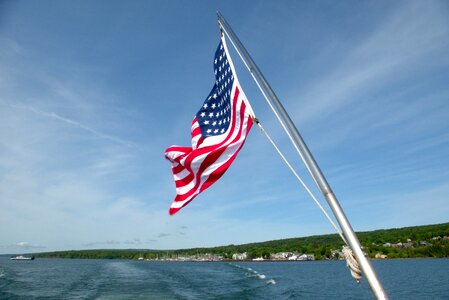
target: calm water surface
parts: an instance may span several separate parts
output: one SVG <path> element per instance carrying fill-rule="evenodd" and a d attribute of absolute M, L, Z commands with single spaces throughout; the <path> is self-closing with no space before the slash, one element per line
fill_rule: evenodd
<path fill-rule="evenodd" d="M 288 262 L 265 262 L 261 263 L 247 262 L 230 263 L 224 262 L 203 263 L 189 262 L 153 262 L 118 260 L 37 259 L 33 261 L 12 261 L 7 257 L 0 257 L 0 299 L 273 299 L 372 299 L 370 290 L 365 280 L 360 284 L 354 283 L 343 261 Z M 449 259 L 413 259 L 409 260 L 389 260 L 372 262 L 390 299 L 449 299 Z"/>

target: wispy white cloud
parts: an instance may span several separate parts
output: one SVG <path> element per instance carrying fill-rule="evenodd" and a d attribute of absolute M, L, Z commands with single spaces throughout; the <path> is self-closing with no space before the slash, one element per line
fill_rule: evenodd
<path fill-rule="evenodd" d="M 39 250 L 44 249 L 47 247 L 40 245 L 22 241 L 12 245 L 7 246 L 7 248 L 12 248 L 18 250 L 26 251 L 31 250 Z"/>
<path fill-rule="evenodd" d="M 317 117 L 321 118 L 332 114 L 355 101 L 361 101 L 360 96 L 369 89 L 376 90 L 406 76 L 418 68 L 424 68 L 441 63 L 448 64 L 448 59 L 441 61 L 440 57 L 432 55 L 447 48 L 447 38 L 449 34 L 449 22 L 446 16 L 445 9 L 441 10 L 437 2 L 433 2 L 434 5 L 428 5 L 418 1 L 406 6 L 400 6 L 366 39 L 359 45 L 354 47 L 349 53 L 343 54 L 340 64 L 321 77 L 304 92 L 300 94 L 302 99 L 307 100 L 297 109 L 298 115 L 298 120 L 304 121 L 313 119 Z"/>
<path fill-rule="evenodd" d="M 113 247 L 121 244 L 121 242 L 120 241 L 112 240 L 106 240 L 108 241 L 100 242 L 91 242 L 83 244 L 83 246 L 88 247 L 106 246 L 108 246 Z"/>
<path fill-rule="evenodd" d="M 121 139 L 121 138 L 103 133 L 90 127 L 65 117 L 63 117 L 53 112 L 47 112 L 34 107 L 29 105 L 19 104 L 8 104 L 0 103 L 1 104 L 11 106 L 9 107 L 30 111 L 41 116 L 47 117 L 67 124 L 81 129 L 90 133 L 100 138 L 112 141 L 128 147 L 134 147 L 138 146 L 135 143 Z"/>
<path fill-rule="evenodd" d="M 152 239 L 148 239 L 142 240 L 139 238 L 133 238 L 135 239 L 121 241 L 115 240 L 99 241 L 84 243 L 83 246 L 91 248 L 92 247 L 103 247 L 110 248 L 128 246 L 136 246 L 141 245 L 148 246 L 150 242 L 154 242 L 157 240 Z"/>

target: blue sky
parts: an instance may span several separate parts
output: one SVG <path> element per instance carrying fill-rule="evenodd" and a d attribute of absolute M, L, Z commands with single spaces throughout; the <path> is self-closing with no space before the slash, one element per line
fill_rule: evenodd
<path fill-rule="evenodd" d="M 139 248 L 166 249 L 243 243 L 334 232 L 332 228 L 285 166 L 259 130 L 254 127 L 237 159 L 222 179 L 172 218 L 167 213 L 175 194 L 169 162 L 164 159 L 164 149 L 172 144 L 189 145 L 191 120 L 209 92 L 213 82 L 212 60 L 219 38 L 215 11 L 220 10 L 249 51 L 289 112 L 322 169 L 356 231 L 449 222 L 449 5 L 447 1 L 228 1 L 19 1 L 1 1 L 0 7 L 0 253 L 99 248 Z M 258 117 L 317 194 L 316 190 L 271 112 L 235 53 L 231 51 L 241 83 Z"/>

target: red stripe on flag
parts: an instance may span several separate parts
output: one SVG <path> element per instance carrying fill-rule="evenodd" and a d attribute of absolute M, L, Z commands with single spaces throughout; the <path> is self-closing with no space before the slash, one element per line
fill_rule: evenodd
<path fill-rule="evenodd" d="M 215 68 L 216 82 L 204 104 L 192 121 L 190 130 L 192 147 L 172 146 L 166 149 L 165 157 L 172 162 L 172 168 L 177 194 L 169 210 L 171 216 L 189 203 L 200 193 L 208 188 L 223 176 L 235 159 L 242 147 L 253 123 L 245 102 L 244 94 L 240 87 L 224 39 L 218 47 L 215 58 Z M 223 65 L 219 67 L 216 62 L 218 58 Z M 202 131 L 207 129 L 208 134 L 203 136 Z M 228 121 L 232 121 L 225 126 L 223 121 Z M 220 135 L 219 130 L 227 130 Z M 233 93 L 233 99 L 228 98 Z M 199 119 L 203 122 L 200 127 Z M 231 111 L 226 110 L 230 107 Z"/>
<path fill-rule="evenodd" d="M 201 184 L 201 177 L 206 169 L 215 162 L 228 148 L 226 147 L 221 148 L 214 151 L 204 159 L 197 173 L 195 186 L 188 191 L 188 192 L 181 195 L 178 194 L 175 199 L 175 202 L 184 201 L 188 198 L 190 200 L 186 202 L 179 208 L 171 208 L 169 213 L 174 214 L 181 208 L 185 206 L 189 203 L 200 193 L 209 187 L 221 177 L 232 163 L 237 155 L 238 152 L 242 147 L 244 143 L 244 139 L 242 143 L 237 150 L 232 153 L 230 158 L 226 159 L 224 163 L 221 165 L 209 175 L 205 182 Z M 245 108 L 246 106 L 244 102 L 242 102 L 240 113 L 240 121 L 239 132 L 234 139 L 230 142 L 228 146 L 233 144 L 239 141 L 242 137 L 242 131 L 245 120 L 244 116 L 245 114 Z M 252 125 L 252 120 L 248 117 L 247 123 L 247 127 L 244 136 L 245 138 Z"/>
<path fill-rule="evenodd" d="M 204 171 L 218 159 L 227 148 L 222 146 L 227 142 L 228 142 L 232 135 L 235 128 L 237 111 L 236 107 L 239 94 L 238 87 L 235 93 L 233 109 L 233 114 L 232 129 L 229 133 L 225 140 L 217 146 L 210 146 L 201 149 L 197 149 L 192 152 L 186 159 L 184 163 L 185 167 L 189 172 L 193 173 L 191 166 L 192 161 L 200 155 L 204 154 L 209 153 L 202 162 L 199 169 L 196 173 L 196 179 L 195 186 L 190 190 L 188 192 L 178 196 L 175 201 L 183 201 L 187 199 L 195 193 L 201 183 L 201 177 Z M 244 121 L 245 105 L 243 101 L 240 110 L 240 122 L 239 131 L 233 141 L 228 144 L 238 141 L 241 137 L 241 132 Z M 205 151 L 206 148 L 210 151 Z"/>

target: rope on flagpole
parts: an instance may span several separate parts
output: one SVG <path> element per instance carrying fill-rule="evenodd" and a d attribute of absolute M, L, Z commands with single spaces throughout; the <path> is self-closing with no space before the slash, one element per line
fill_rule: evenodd
<path fill-rule="evenodd" d="M 352 250 L 349 246 L 345 246 L 342 248 L 342 252 L 345 258 L 347 265 L 347 266 L 350 270 L 352 276 L 356 281 L 359 284 L 362 276 L 362 271 L 357 259 L 356 259 Z"/>
<path fill-rule="evenodd" d="M 255 123 L 259 126 L 260 129 L 264 134 L 276 150 L 285 163 L 291 171 L 293 174 L 298 180 L 306 191 L 326 217 L 337 232 L 344 242 L 346 244 L 348 244 L 342 233 L 335 223 L 321 204 L 299 175 L 289 162 L 280 149 L 263 127 L 259 120 L 256 118 L 254 118 Z"/>
<path fill-rule="evenodd" d="M 347 263 L 347 266 L 350 270 L 352 277 L 359 283 L 362 276 L 361 268 L 352 250 L 348 245 L 348 243 L 344 237 L 342 233 L 338 227 L 321 204 L 296 171 L 289 162 L 280 149 L 271 137 L 263 127 L 259 120 L 257 118 L 253 117 L 254 122 L 258 125 L 260 129 L 264 134 L 276 150 L 285 163 L 291 171 L 301 184 L 306 191 L 316 204 L 337 232 L 343 241 L 347 245 L 342 248 L 342 252 L 345 259 Z"/>

